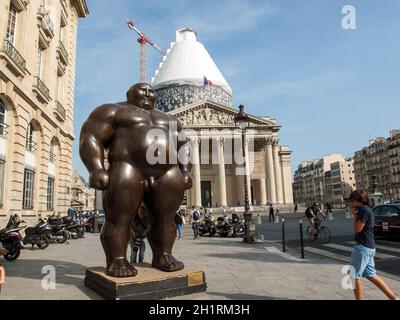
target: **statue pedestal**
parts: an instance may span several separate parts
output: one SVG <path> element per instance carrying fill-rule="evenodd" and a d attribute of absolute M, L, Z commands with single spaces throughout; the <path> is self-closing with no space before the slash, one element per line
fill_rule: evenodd
<path fill-rule="evenodd" d="M 152 268 L 150 264 L 142 264 L 134 266 L 138 271 L 137 277 L 123 278 L 115 278 L 105 275 L 105 267 L 95 267 L 86 269 L 85 285 L 106 299 L 137 300 L 153 300 L 186 295 L 206 291 L 207 287 L 205 279 L 205 273 L 198 269 L 194 269 L 186 268 L 180 271 L 171 273 L 165 272 Z"/>

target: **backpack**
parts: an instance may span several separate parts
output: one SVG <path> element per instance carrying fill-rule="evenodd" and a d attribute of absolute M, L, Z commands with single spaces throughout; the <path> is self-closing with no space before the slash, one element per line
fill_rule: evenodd
<path fill-rule="evenodd" d="M 198 210 L 195 210 L 193 213 L 193 220 L 196 221 L 200 220 L 200 212 L 199 214 Z"/>

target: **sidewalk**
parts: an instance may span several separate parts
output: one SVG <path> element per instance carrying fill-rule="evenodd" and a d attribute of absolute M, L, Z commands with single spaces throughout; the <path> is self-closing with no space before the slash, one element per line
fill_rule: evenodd
<path fill-rule="evenodd" d="M 208 292 L 176 299 L 303 299 L 312 300 L 353 299 L 353 294 L 351 290 L 344 290 L 340 287 L 344 276 L 341 272 L 343 265 L 335 261 L 313 257 L 303 261 L 297 260 L 298 256 L 282 256 L 278 253 L 271 253 L 264 248 L 271 247 L 273 243 L 258 243 L 254 245 L 248 245 L 237 239 L 202 238 L 193 241 L 190 226 L 186 225 L 184 229 L 184 240 L 176 242 L 174 250 L 176 257 L 184 261 L 187 266 L 194 266 L 202 268 L 205 272 L 208 285 Z M 85 239 L 73 240 L 69 244 L 59 245 L 52 245 L 46 250 L 23 250 L 20 259 L 12 263 L 2 261 L 7 272 L 6 283 L 3 287 L 0 295 L 0 299 L 101 299 L 98 295 L 85 287 L 83 281 L 86 267 L 104 265 L 104 257 L 98 234 L 87 234 Z M 41 285 L 43 276 L 42 271 L 43 265 L 53 265 L 56 269 L 57 290 L 44 290 Z M 385 299 L 384 295 L 365 281 L 365 299 Z M 400 293 L 400 282 L 383 277 L 396 292 Z M 146 253 L 146 260 L 150 261 L 151 253 L 149 249 Z"/>

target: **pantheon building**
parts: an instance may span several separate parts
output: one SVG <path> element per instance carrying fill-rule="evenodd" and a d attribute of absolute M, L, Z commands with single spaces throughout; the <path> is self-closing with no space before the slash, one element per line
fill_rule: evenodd
<path fill-rule="evenodd" d="M 237 129 L 234 119 L 239 110 L 232 107 L 232 89 L 203 45 L 197 39 L 197 32 L 186 28 L 176 31 L 176 42 L 173 42 L 151 81 L 157 92 L 157 108 L 178 118 L 181 122 L 192 144 L 192 157 L 198 160 L 193 166 L 192 172 L 194 177 L 193 188 L 186 193 L 185 202 L 186 206 L 210 207 L 214 208 L 242 206 L 244 202 L 244 175 L 239 173 L 243 163 L 235 162 L 234 150 L 237 145 L 241 146 L 241 131 Z M 278 135 L 281 127 L 273 118 L 248 114 L 249 122 L 245 143 L 247 170 L 248 174 L 247 179 L 248 193 L 253 206 L 262 206 L 268 203 L 286 205 L 293 203 L 291 163 L 291 151 L 289 147 L 280 145 Z M 252 108 L 248 106 L 245 111 Z"/>

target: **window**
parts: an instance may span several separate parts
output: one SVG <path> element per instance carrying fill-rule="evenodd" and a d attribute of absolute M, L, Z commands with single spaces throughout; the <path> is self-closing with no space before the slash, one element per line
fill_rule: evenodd
<path fill-rule="evenodd" d="M 26 143 L 26 149 L 31 152 L 34 152 L 35 150 L 34 133 L 34 129 L 31 123 L 28 126 L 27 130 Z"/>
<path fill-rule="evenodd" d="M 42 68 L 43 50 L 39 43 L 38 48 L 37 59 L 36 72 L 36 76 L 40 78 L 42 73 Z"/>
<path fill-rule="evenodd" d="M 47 210 L 49 211 L 54 209 L 54 179 L 49 177 L 48 179 L 47 192 Z"/>
<path fill-rule="evenodd" d="M 24 177 L 23 200 L 23 209 L 33 209 L 33 197 L 34 177 L 34 172 L 30 170 L 26 169 L 25 168 Z"/>
<path fill-rule="evenodd" d="M 8 22 L 7 26 L 6 39 L 14 45 L 15 45 L 16 32 L 16 28 L 18 11 L 14 5 L 10 3 L 8 17 Z"/>
<path fill-rule="evenodd" d="M 6 127 L 5 120 L 5 113 L 6 109 L 1 100 L 0 101 L 0 136 L 4 135 L 6 133 L 5 131 Z"/>
<path fill-rule="evenodd" d="M 0 207 L 4 206 L 3 205 L 4 187 L 5 169 L 5 162 L 2 160 L 0 160 Z"/>
<path fill-rule="evenodd" d="M 49 159 L 51 163 L 55 163 L 56 158 L 55 149 L 55 145 L 52 143 L 50 146 Z"/>

